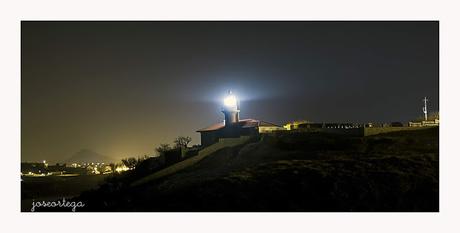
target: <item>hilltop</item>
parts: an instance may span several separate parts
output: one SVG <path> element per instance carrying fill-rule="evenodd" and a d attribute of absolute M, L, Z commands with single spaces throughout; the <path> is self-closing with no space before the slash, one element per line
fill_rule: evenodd
<path fill-rule="evenodd" d="M 97 190 L 83 193 L 78 199 L 87 202 L 85 211 L 438 211 L 439 194 L 439 136 L 437 127 L 414 131 L 403 131 L 365 137 L 344 136 L 318 133 L 285 133 L 266 135 L 238 146 L 220 149 L 192 166 L 171 175 L 134 187 L 131 184 L 140 178 L 135 171 L 110 179 Z"/>

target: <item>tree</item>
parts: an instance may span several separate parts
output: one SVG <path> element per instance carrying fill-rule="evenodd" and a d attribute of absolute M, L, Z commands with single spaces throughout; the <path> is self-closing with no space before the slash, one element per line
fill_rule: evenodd
<path fill-rule="evenodd" d="M 137 159 L 133 157 L 128 158 L 122 159 L 122 164 L 131 169 L 135 168 L 140 161 Z"/>
<path fill-rule="evenodd" d="M 178 148 L 187 147 L 188 144 L 192 141 L 191 137 L 187 136 L 183 137 L 185 136 L 181 136 L 177 137 L 174 141 L 175 147 Z"/>
<path fill-rule="evenodd" d="M 161 155 L 163 153 L 172 149 L 170 145 L 168 144 L 160 144 L 159 147 L 158 146 L 155 150 Z"/>

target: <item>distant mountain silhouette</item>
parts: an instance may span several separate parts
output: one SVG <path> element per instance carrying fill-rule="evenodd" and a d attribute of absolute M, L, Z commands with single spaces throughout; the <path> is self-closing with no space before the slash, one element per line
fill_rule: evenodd
<path fill-rule="evenodd" d="M 111 158 L 112 157 L 105 156 L 88 149 L 83 149 L 77 152 L 64 162 L 67 163 L 78 163 L 89 162 L 98 163 L 96 162 L 102 163 L 106 163 L 115 162 L 115 159 Z"/>

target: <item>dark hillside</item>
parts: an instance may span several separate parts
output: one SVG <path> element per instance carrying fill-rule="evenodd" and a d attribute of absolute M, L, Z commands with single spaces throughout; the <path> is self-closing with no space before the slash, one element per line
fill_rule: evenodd
<path fill-rule="evenodd" d="M 322 134 L 288 133 L 262 137 L 260 141 L 250 143 L 238 147 L 221 149 L 194 165 L 173 175 L 136 187 L 118 183 L 108 183 L 99 190 L 85 193 L 79 198 L 87 203 L 87 211 L 438 211 L 438 193 L 439 155 L 438 128 L 391 133 L 367 137 L 352 137 Z"/>

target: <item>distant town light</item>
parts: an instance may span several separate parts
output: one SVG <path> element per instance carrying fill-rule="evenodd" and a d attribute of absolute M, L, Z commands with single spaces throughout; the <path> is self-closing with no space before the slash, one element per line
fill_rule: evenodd
<path fill-rule="evenodd" d="M 116 167 L 115 171 L 118 173 L 119 173 L 130 170 L 129 168 L 124 165 Z"/>

